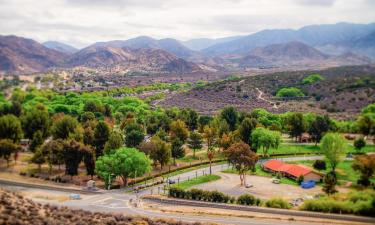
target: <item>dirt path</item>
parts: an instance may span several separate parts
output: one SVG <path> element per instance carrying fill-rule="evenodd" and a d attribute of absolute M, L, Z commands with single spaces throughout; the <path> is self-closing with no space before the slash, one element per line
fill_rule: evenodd
<path fill-rule="evenodd" d="M 264 92 L 263 92 L 258 88 L 255 89 L 259 92 L 258 99 L 262 100 L 267 102 L 273 106 L 273 108 L 278 109 L 278 107 L 275 102 L 273 102 L 264 98 L 263 96 Z"/>

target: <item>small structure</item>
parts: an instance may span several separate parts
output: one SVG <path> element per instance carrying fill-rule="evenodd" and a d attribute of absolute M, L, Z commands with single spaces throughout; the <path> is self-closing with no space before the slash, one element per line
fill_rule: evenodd
<path fill-rule="evenodd" d="M 27 151 L 29 147 L 30 141 L 29 139 L 21 139 L 20 142 L 20 146 L 22 147 L 23 151 Z"/>
<path fill-rule="evenodd" d="M 312 180 L 313 181 L 318 182 L 322 179 L 323 175 L 306 166 L 302 165 L 288 164 L 278 160 L 268 160 L 262 164 L 262 168 L 266 171 L 275 174 L 279 173 L 286 177 L 296 180 L 298 179 L 298 177 L 302 176 L 304 177 L 304 181 L 308 181 Z"/>
<path fill-rule="evenodd" d="M 96 184 L 94 180 L 90 180 L 88 181 L 86 186 L 87 190 L 96 190 Z"/>
<path fill-rule="evenodd" d="M 311 138 L 310 134 L 306 133 L 302 133 L 302 134 L 299 138 L 299 142 L 302 143 L 306 143 L 311 142 L 312 138 Z"/>

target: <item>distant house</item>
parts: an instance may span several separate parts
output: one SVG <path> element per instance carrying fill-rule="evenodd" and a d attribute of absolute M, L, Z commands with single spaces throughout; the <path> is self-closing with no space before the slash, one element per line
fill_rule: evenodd
<path fill-rule="evenodd" d="M 299 142 L 304 143 L 302 142 L 307 143 L 312 141 L 311 135 L 310 137 L 310 134 L 306 133 L 303 133 L 299 138 Z"/>
<path fill-rule="evenodd" d="M 20 145 L 24 151 L 27 151 L 29 147 L 30 141 L 29 139 L 21 139 L 20 141 Z"/>
<path fill-rule="evenodd" d="M 298 179 L 298 177 L 302 176 L 304 177 L 304 181 L 307 181 L 312 180 L 318 182 L 322 179 L 323 175 L 304 165 L 288 164 L 278 160 L 268 160 L 262 164 L 262 168 L 266 171 L 275 174 L 279 173 L 286 177 L 296 180 Z"/>

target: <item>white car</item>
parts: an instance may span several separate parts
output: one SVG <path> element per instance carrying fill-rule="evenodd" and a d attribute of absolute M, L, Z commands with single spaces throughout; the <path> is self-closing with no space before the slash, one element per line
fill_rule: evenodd
<path fill-rule="evenodd" d="M 246 188 L 250 188 L 253 187 L 253 184 L 249 184 L 249 183 L 245 185 Z"/>
<path fill-rule="evenodd" d="M 279 180 L 281 179 L 273 178 L 271 179 L 272 183 L 279 184 L 280 184 L 281 181 Z"/>

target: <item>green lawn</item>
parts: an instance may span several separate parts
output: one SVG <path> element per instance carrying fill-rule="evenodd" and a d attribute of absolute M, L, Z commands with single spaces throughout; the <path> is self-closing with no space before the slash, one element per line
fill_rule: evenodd
<path fill-rule="evenodd" d="M 353 170 L 351 166 L 353 162 L 354 161 L 344 161 L 340 163 L 339 163 L 336 169 L 338 180 L 344 182 L 351 182 L 356 183 L 360 176 L 360 173 Z M 312 167 L 314 161 L 299 161 L 295 162 L 289 162 L 292 163 L 301 164 L 306 165 L 310 167 Z M 319 171 L 325 173 L 329 171 L 330 169 L 328 168 L 324 171 Z M 374 182 L 375 182 L 375 178 L 372 178 L 371 181 Z"/>
<path fill-rule="evenodd" d="M 290 144 L 282 143 L 279 147 L 278 149 L 271 149 L 269 150 L 269 154 L 282 154 L 309 153 L 320 153 L 320 149 L 319 144 L 317 146 L 313 145 L 295 144 Z M 373 145 L 367 145 L 360 151 L 363 153 L 371 152 L 375 152 L 375 146 Z M 347 152 L 353 153 L 357 153 L 357 152 L 351 143 L 348 142 L 347 148 Z M 260 154 L 263 152 L 259 151 L 258 153 Z"/>
<path fill-rule="evenodd" d="M 191 187 L 196 185 L 213 181 L 219 180 L 221 177 L 217 175 L 205 175 L 189 180 L 183 181 L 178 184 L 175 184 L 171 186 L 174 187 L 178 187 L 184 189 L 184 190 L 187 189 L 191 188 Z"/>
<path fill-rule="evenodd" d="M 273 174 L 263 171 L 260 165 L 256 165 L 256 171 L 254 172 L 250 171 L 246 174 L 253 175 L 262 176 L 271 178 L 275 176 L 271 175 Z M 288 178 L 282 177 L 280 180 L 282 184 L 299 185 L 293 180 Z M 229 168 L 221 172 L 227 173 L 238 174 L 238 172 L 234 169 Z"/>

